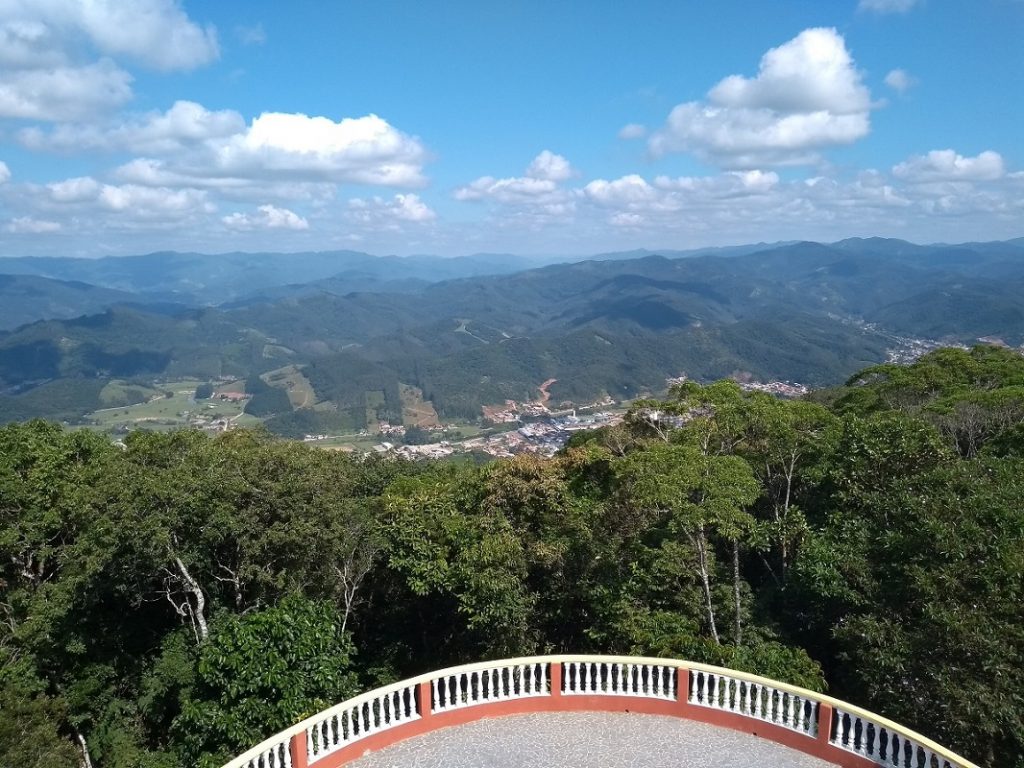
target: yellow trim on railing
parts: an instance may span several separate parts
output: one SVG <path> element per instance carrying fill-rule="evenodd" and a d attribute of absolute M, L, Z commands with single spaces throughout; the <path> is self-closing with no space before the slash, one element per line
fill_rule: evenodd
<path fill-rule="evenodd" d="M 725 676 L 751 683 L 767 686 L 839 709 L 848 714 L 862 718 L 914 742 L 960 768 L 981 768 L 917 732 L 869 711 L 835 698 L 775 680 L 731 669 L 682 660 L 650 657 L 587 655 L 547 655 L 480 662 L 448 668 L 424 674 L 378 688 L 345 701 L 308 718 L 269 738 L 225 764 L 222 768 L 242 768 L 245 763 L 269 749 L 283 743 L 287 750 L 291 738 L 296 734 L 305 732 L 308 727 L 327 718 L 387 694 L 447 676 L 491 669 L 533 664 L 590 663 L 657 665 Z M 689 697 L 689 691 L 678 691 L 677 696 Z"/>

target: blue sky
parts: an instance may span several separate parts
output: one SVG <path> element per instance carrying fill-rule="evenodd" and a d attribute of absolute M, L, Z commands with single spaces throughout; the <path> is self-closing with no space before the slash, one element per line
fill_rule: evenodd
<path fill-rule="evenodd" d="M 573 255 L 632 248 L 684 248 L 741 242 L 885 235 L 926 243 L 1024 236 L 1023 2 L 1019 0 L 884 0 L 661 2 L 337 2 L 0 0 L 0 254 L 101 256 L 162 250 L 329 250 L 456 255 L 481 251 Z"/>

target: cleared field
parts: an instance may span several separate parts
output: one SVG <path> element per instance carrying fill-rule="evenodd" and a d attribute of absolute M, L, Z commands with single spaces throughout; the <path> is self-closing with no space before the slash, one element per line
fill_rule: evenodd
<path fill-rule="evenodd" d="M 112 380 L 104 386 L 99 395 L 100 401 L 106 406 L 112 407 L 125 406 L 133 401 L 146 400 L 164 396 L 164 391 L 148 386 L 134 384 L 120 380 Z"/>
<path fill-rule="evenodd" d="M 161 391 L 166 390 L 172 392 L 171 397 L 161 397 L 131 406 L 102 409 L 86 415 L 91 427 L 107 432 L 139 428 L 163 431 L 191 426 L 200 426 L 221 417 L 228 418 L 240 426 L 253 426 L 260 423 L 260 419 L 241 413 L 245 403 L 234 403 L 215 400 L 194 401 L 193 396 L 196 388 L 201 382 L 194 379 L 157 384 Z"/>
<path fill-rule="evenodd" d="M 214 388 L 214 393 L 217 394 L 237 393 L 241 394 L 245 392 L 245 379 L 239 379 L 218 386 Z"/>
<path fill-rule="evenodd" d="M 410 385 L 400 384 L 399 389 L 402 405 L 402 411 L 403 423 L 407 426 L 414 426 L 426 428 L 436 427 L 440 425 L 440 421 L 432 403 L 424 400 L 422 390 Z"/>
<path fill-rule="evenodd" d="M 312 408 L 317 402 L 316 394 L 310 382 L 296 366 L 290 365 L 262 374 L 261 379 L 270 386 L 285 389 L 293 408 L 297 409 L 306 408 Z"/>

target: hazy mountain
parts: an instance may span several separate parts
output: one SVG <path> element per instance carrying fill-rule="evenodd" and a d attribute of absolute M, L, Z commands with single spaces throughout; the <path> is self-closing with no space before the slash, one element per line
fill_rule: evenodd
<path fill-rule="evenodd" d="M 71 280 L 133 293 L 144 293 L 154 299 L 211 305 L 226 303 L 273 288 L 321 280 L 347 274 L 359 276 L 359 280 L 414 280 L 430 282 L 461 277 L 512 272 L 532 266 L 534 262 L 519 257 L 489 254 L 452 258 L 432 256 L 380 257 L 354 251 L 298 253 L 229 253 L 210 255 L 191 253 L 162 252 L 133 256 L 92 259 L 27 257 L 2 259 L 0 273 L 32 275 L 67 281 Z"/>
<path fill-rule="evenodd" d="M 374 269 L 353 268 L 308 283 L 265 287 L 222 307 L 156 312 L 144 306 L 117 306 L 94 316 L 34 323 L 0 336 L 0 416 L 46 415 L 52 403 L 61 402 L 61 415 L 95 408 L 96 387 L 85 383 L 112 379 L 251 377 L 289 364 L 302 371 L 334 425 L 362 426 L 375 406 L 400 415 L 399 382 L 417 386 L 443 417 L 477 415 L 481 404 L 530 397 L 541 380 L 557 378 L 550 394 L 558 401 L 584 402 L 607 393 L 618 397 L 659 390 L 667 376 L 716 377 L 737 374 L 829 384 L 883 357 L 893 334 L 963 342 L 994 336 L 1014 345 L 1024 342 L 1024 254 L 1018 246 L 918 246 L 900 241 L 870 238 L 826 245 L 810 242 L 791 243 L 731 257 L 646 255 L 622 260 L 591 260 L 431 282 L 416 275 L 430 268 L 431 256 L 392 261 L 358 254 L 344 257 Z M 264 411 L 272 428 L 292 431 L 287 400 L 278 392 Z M 495 258 L 443 260 L 449 272 L 496 269 Z M 263 256 L 253 262 L 264 272 L 248 284 L 264 281 L 279 257 Z M 299 422 L 305 430 L 319 417 L 306 413 Z M 178 273 L 192 269 L 190 258 L 181 257 Z M 385 265 L 402 265 L 402 277 Z"/>
<path fill-rule="evenodd" d="M 42 318 L 71 318 L 101 311 L 115 304 L 137 301 L 140 297 L 130 293 L 101 287 L 77 281 L 58 280 L 32 275 L 18 275 L 0 274 L 0 329 L 11 329 Z"/>

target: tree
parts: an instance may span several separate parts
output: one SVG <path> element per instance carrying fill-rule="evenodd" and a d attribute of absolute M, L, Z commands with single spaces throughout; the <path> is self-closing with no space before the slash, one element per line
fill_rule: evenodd
<path fill-rule="evenodd" d="M 234 754 L 298 720 L 354 695 L 358 689 L 357 677 L 351 670 L 354 651 L 349 635 L 341 629 L 341 617 L 333 605 L 293 596 L 272 607 L 219 621 L 208 642 L 199 650 L 198 673 L 194 690 L 190 691 L 172 727 L 177 734 L 185 764 L 216 766 Z"/>
<path fill-rule="evenodd" d="M 713 555 L 708 536 L 715 532 L 736 546 L 752 525 L 752 517 L 743 509 L 757 498 L 758 486 L 747 464 L 736 456 L 710 456 L 689 445 L 654 444 L 643 450 L 635 451 L 620 461 L 619 468 L 630 499 L 634 504 L 659 510 L 665 514 L 666 529 L 670 535 L 683 537 L 692 547 L 697 557 L 697 568 L 703 592 L 706 615 L 706 628 L 716 643 L 720 642 L 712 593 L 711 577 Z M 738 565 L 734 560 L 736 635 L 741 635 Z"/>

